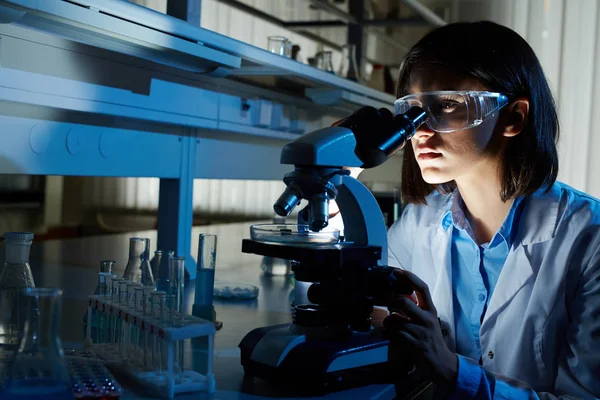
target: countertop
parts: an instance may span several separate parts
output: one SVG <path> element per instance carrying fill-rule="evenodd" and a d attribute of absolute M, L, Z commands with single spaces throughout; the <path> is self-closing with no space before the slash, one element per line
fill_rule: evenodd
<path fill-rule="evenodd" d="M 299 398 L 284 388 L 269 384 L 259 379 L 245 380 L 240 361 L 240 353 L 237 346 L 244 335 L 254 328 L 291 322 L 290 304 L 294 281 L 288 276 L 264 276 L 260 267 L 262 256 L 241 253 L 241 240 L 248 237 L 251 223 L 234 223 L 194 228 L 192 234 L 192 256 L 197 257 L 198 233 L 213 233 L 218 235 L 216 281 L 250 284 L 259 287 L 258 299 L 250 301 L 233 301 L 215 300 L 217 319 L 223 322 L 223 328 L 216 333 L 214 348 L 214 370 L 217 390 L 213 399 Z M 121 275 L 127 262 L 129 237 L 145 237 L 151 239 L 151 251 L 155 250 L 157 233 L 153 231 L 136 232 L 66 240 L 47 241 L 33 244 L 29 260 L 37 287 L 58 287 L 63 289 L 61 324 L 61 338 L 65 348 L 78 347 L 83 339 L 83 318 L 87 308 L 87 296 L 93 293 L 96 286 L 100 259 L 116 260 L 115 273 Z M 396 395 L 393 385 L 372 385 L 328 394 L 324 398 L 331 399 L 391 399 Z M 122 381 L 126 389 L 123 398 L 151 398 L 140 388 Z M 186 282 L 184 307 L 190 314 L 194 296 L 194 281 Z M 186 364 L 193 368 L 204 353 L 194 349 L 191 343 L 186 344 L 186 354 L 194 354 L 186 359 Z M 210 398 L 205 395 L 193 394 L 176 398 Z"/>

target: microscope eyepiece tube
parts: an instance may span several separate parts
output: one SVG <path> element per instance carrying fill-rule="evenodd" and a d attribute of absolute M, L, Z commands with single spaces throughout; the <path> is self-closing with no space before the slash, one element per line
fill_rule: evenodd
<path fill-rule="evenodd" d="M 293 211 L 300 201 L 301 199 L 296 193 L 293 189 L 288 186 L 282 194 L 274 204 L 273 208 L 276 214 L 282 216 L 287 216 Z"/>

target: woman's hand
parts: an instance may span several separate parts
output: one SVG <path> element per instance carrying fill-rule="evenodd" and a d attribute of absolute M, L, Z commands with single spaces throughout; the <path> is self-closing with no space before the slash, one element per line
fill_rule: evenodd
<path fill-rule="evenodd" d="M 400 279 L 406 279 L 413 287 L 415 291 L 417 302 L 407 296 L 399 296 L 393 299 L 392 314 L 386 317 L 383 323 L 385 331 L 389 334 L 391 344 L 390 351 L 401 351 L 405 348 L 417 358 L 417 367 L 431 371 L 434 379 L 442 379 L 448 382 L 454 382 L 457 376 L 458 368 L 458 360 L 457 355 L 449 350 L 444 341 L 436 310 L 431 297 L 428 286 L 424 282 L 411 272 L 398 269 L 396 273 Z M 397 354 L 396 358 L 402 358 L 403 354 Z M 394 354 L 389 355 L 394 359 Z"/>

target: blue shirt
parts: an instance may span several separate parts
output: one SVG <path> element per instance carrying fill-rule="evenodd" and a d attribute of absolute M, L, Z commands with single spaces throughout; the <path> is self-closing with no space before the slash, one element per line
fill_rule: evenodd
<path fill-rule="evenodd" d="M 480 360 L 481 356 L 480 338 L 479 334 L 482 321 L 491 298 L 499 276 L 515 238 L 521 210 L 522 198 L 518 198 L 514 200 L 504 222 L 489 243 L 478 245 L 473 232 L 465 214 L 465 206 L 457 190 L 453 197 L 451 208 L 444 216 L 442 223 L 444 229 L 452 229 L 451 257 L 452 267 L 452 283 L 454 291 L 453 304 L 455 323 L 457 353 L 475 360 Z"/>

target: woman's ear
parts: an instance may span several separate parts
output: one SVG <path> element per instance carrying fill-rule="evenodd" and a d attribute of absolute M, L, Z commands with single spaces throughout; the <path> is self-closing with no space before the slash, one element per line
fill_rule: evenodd
<path fill-rule="evenodd" d="M 509 104 L 507 107 L 508 114 L 506 120 L 503 133 L 503 136 L 508 137 L 513 137 L 519 134 L 524 128 L 526 124 L 529 112 L 529 100 L 526 98 L 518 98 Z"/>

